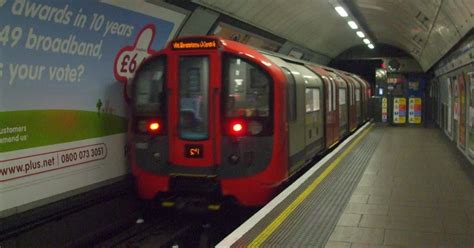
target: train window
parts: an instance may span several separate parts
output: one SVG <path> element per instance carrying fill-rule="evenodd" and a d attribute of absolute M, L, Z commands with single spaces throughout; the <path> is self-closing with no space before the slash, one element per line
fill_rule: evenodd
<path fill-rule="evenodd" d="M 340 88 L 339 91 L 339 105 L 343 105 L 346 104 L 346 89 L 344 88 Z"/>
<path fill-rule="evenodd" d="M 180 138 L 188 140 L 203 140 L 208 138 L 208 99 L 209 77 L 209 58 L 206 56 L 181 56 L 179 63 L 179 85 L 180 107 L 179 126 Z"/>
<path fill-rule="evenodd" d="M 225 113 L 226 117 L 270 117 L 270 97 L 271 79 L 265 72 L 255 65 L 246 61 L 241 58 L 233 56 L 226 56 L 224 60 L 223 82 L 224 84 Z"/>
<path fill-rule="evenodd" d="M 283 69 L 286 75 L 288 82 L 287 88 L 288 100 L 288 120 L 290 121 L 294 121 L 297 119 L 296 104 L 296 86 L 295 79 L 293 75 L 290 71 L 289 69 L 283 67 Z"/>
<path fill-rule="evenodd" d="M 305 99 L 306 113 L 314 111 L 313 110 L 312 106 L 313 100 L 313 95 L 311 89 L 308 89 L 308 87 L 305 91 L 306 95 Z"/>
<path fill-rule="evenodd" d="M 320 89 L 313 89 L 313 110 L 315 111 L 319 111 L 320 109 Z"/>
<path fill-rule="evenodd" d="M 320 90 L 317 88 L 306 88 L 305 93 L 306 91 L 306 99 L 305 97 L 306 103 L 306 113 L 318 111 L 320 110 Z"/>
<path fill-rule="evenodd" d="M 163 56 L 152 60 L 143 65 L 143 66 L 138 73 L 133 84 L 133 98 L 135 111 L 140 112 L 147 112 L 160 113 L 164 111 L 164 106 L 166 102 L 164 90 L 165 82 L 165 62 L 166 58 Z"/>
<path fill-rule="evenodd" d="M 356 95 L 355 99 L 357 103 L 358 102 L 361 100 L 361 90 L 360 89 L 356 89 L 355 93 Z"/>

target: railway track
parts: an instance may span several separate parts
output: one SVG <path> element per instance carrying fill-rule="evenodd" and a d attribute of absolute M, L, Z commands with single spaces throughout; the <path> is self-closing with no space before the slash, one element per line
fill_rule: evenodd
<path fill-rule="evenodd" d="M 195 217 L 186 216 L 167 210 L 161 210 L 157 212 L 148 214 L 143 217 L 138 218 L 136 222 L 127 229 L 110 237 L 106 240 L 97 242 L 93 247 L 170 247 L 177 243 L 177 241 L 182 236 L 199 226 L 199 220 Z"/>
<path fill-rule="evenodd" d="M 20 214 L 10 218 L 0 220 L 0 248 L 19 247 L 212 247 L 247 219 L 256 210 L 231 207 L 224 207 L 218 211 L 213 211 L 193 213 L 170 209 L 145 207 L 136 197 L 128 182 L 118 186 L 109 187 L 109 189 L 90 192 L 85 195 L 76 197 L 33 210 L 29 213 Z M 142 223 L 136 222 L 143 219 Z"/>
<path fill-rule="evenodd" d="M 114 235 L 103 241 L 94 244 L 93 247 L 121 247 L 125 248 L 132 247 L 193 247 L 205 248 L 214 246 L 229 233 L 236 228 L 254 213 L 255 209 L 230 208 L 214 212 L 189 213 L 177 210 L 161 208 L 146 212 L 143 218 L 138 218 L 140 224 L 136 223 L 128 229 Z"/>

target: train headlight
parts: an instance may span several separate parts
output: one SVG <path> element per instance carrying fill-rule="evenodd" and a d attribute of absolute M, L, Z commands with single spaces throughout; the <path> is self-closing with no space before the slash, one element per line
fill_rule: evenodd
<path fill-rule="evenodd" d="M 248 130 L 252 135 L 256 135 L 262 132 L 263 128 L 262 124 L 256 121 L 251 121 L 248 125 Z"/>
<path fill-rule="evenodd" d="M 148 131 L 147 128 L 147 124 L 148 124 L 146 120 L 140 120 L 139 122 L 138 120 L 137 127 L 138 131 L 142 133 L 146 133 Z"/>
<path fill-rule="evenodd" d="M 237 164 L 239 162 L 240 158 L 238 155 L 234 154 L 230 155 L 228 159 L 230 163 L 235 164 Z"/>
<path fill-rule="evenodd" d="M 161 154 L 158 152 L 157 152 L 153 154 L 153 158 L 157 161 L 160 161 L 161 159 Z"/>

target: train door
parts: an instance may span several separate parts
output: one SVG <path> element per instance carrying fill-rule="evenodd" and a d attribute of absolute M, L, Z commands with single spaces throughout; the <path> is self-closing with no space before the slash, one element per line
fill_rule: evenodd
<path fill-rule="evenodd" d="M 325 117 L 324 121 L 325 135 L 325 142 L 326 148 L 330 148 L 336 144 L 339 140 L 339 107 L 337 103 L 336 105 L 337 97 L 338 86 L 336 83 L 331 77 L 332 77 L 326 70 L 318 66 L 308 65 L 308 68 L 322 78 L 324 95 L 324 100 L 323 100 L 325 107 L 324 115 Z"/>
<path fill-rule="evenodd" d="M 305 142 L 305 131 L 303 113 L 297 110 L 302 109 L 304 105 L 304 99 L 301 97 L 304 93 L 304 85 L 301 73 L 294 69 L 291 70 L 287 68 L 283 67 L 283 70 L 287 78 L 287 82 L 288 120 L 289 132 L 288 130 L 289 148 L 289 157 L 290 173 L 297 170 L 304 165 L 305 159 L 304 160 Z"/>
<path fill-rule="evenodd" d="M 363 90 L 363 85 L 358 82 L 354 81 L 355 85 L 355 95 L 356 113 L 356 120 L 357 126 L 362 124 L 363 120 L 362 105 L 362 97 L 361 93 Z"/>
<path fill-rule="evenodd" d="M 168 91 L 169 99 L 169 159 L 170 164 L 177 167 L 189 166 L 198 167 L 213 167 L 219 163 L 220 147 L 217 145 L 220 141 L 218 115 L 220 113 L 219 94 L 219 83 L 221 68 L 221 64 L 217 50 L 186 51 L 186 53 L 180 52 L 171 53 L 169 60 L 170 64 L 169 87 Z"/>
<path fill-rule="evenodd" d="M 365 83 L 358 81 L 360 85 L 360 103 L 361 119 L 359 123 L 360 124 L 361 124 L 368 119 L 367 107 L 366 107 L 368 104 L 368 98 L 366 93 L 367 91 Z"/>
<path fill-rule="evenodd" d="M 342 80 L 340 80 L 334 79 L 334 83 L 338 84 L 338 102 L 339 124 L 339 137 L 342 138 L 346 136 L 349 132 L 349 96 L 348 87 L 346 83 Z"/>
<path fill-rule="evenodd" d="M 362 121 L 361 123 L 370 119 L 369 106 L 371 94 L 370 86 L 367 82 L 356 75 L 352 75 L 360 85 L 361 97 L 361 105 L 362 117 Z"/>
<path fill-rule="evenodd" d="M 326 117 L 326 147 L 332 147 L 338 142 L 339 138 L 339 123 L 338 108 L 338 104 L 336 104 L 337 96 L 336 97 L 337 85 L 333 80 L 328 77 L 323 77 L 325 85 Z"/>
<path fill-rule="evenodd" d="M 361 79 L 360 78 L 360 82 L 362 82 L 364 86 L 363 96 L 364 101 L 363 105 L 363 109 L 365 120 L 369 121 L 371 117 L 372 118 L 374 113 L 372 113 L 373 109 L 371 103 L 372 105 L 371 98 L 371 87 L 369 83 Z"/>
<path fill-rule="evenodd" d="M 322 104 L 322 95 L 323 93 L 322 88 L 323 84 L 321 78 L 304 66 L 298 65 L 294 65 L 302 75 L 304 79 L 305 92 L 304 96 L 305 102 L 304 112 L 305 134 L 305 156 L 307 160 L 311 159 L 325 148 L 324 139 L 324 121 Z"/>
<path fill-rule="evenodd" d="M 357 115 L 358 115 L 356 103 L 356 84 L 352 79 L 348 78 L 346 78 L 347 86 L 348 84 L 349 94 L 349 128 L 350 132 L 353 132 L 357 127 L 358 119 Z"/>
<path fill-rule="evenodd" d="M 333 89 L 332 84 L 328 77 L 322 75 L 323 89 L 323 106 L 325 110 L 324 120 L 325 140 L 325 147 L 330 147 L 337 142 L 337 136 L 335 136 L 335 130 L 336 126 L 335 121 L 335 112 L 333 109 L 332 99 L 333 97 Z"/>

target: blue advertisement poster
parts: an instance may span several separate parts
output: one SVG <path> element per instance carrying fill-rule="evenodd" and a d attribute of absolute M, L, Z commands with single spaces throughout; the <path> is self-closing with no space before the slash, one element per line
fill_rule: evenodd
<path fill-rule="evenodd" d="M 164 47 L 184 19 L 185 15 L 141 0 L 0 0 L 0 199 L 0 218 L 3 210 L 9 209 L 122 176 L 128 171 L 125 159 L 125 134 L 127 127 L 127 107 L 123 96 L 124 82 L 131 77 L 143 59 Z"/>
<path fill-rule="evenodd" d="M 147 46 L 157 50 L 164 46 L 173 28 L 174 23 L 92 0 L 80 1 L 64 0 L 60 1 L 54 0 L 33 1 L 23 0 L 0 0 L 0 128 L 6 128 L 0 135 L 0 152 L 71 141 L 112 134 L 125 131 L 122 86 L 114 77 L 114 64 L 116 55 L 123 47 L 132 45 L 138 40 L 138 36 L 144 27 L 152 27 L 154 36 L 149 37 Z M 138 66 L 136 61 L 122 61 L 122 70 Z"/>

